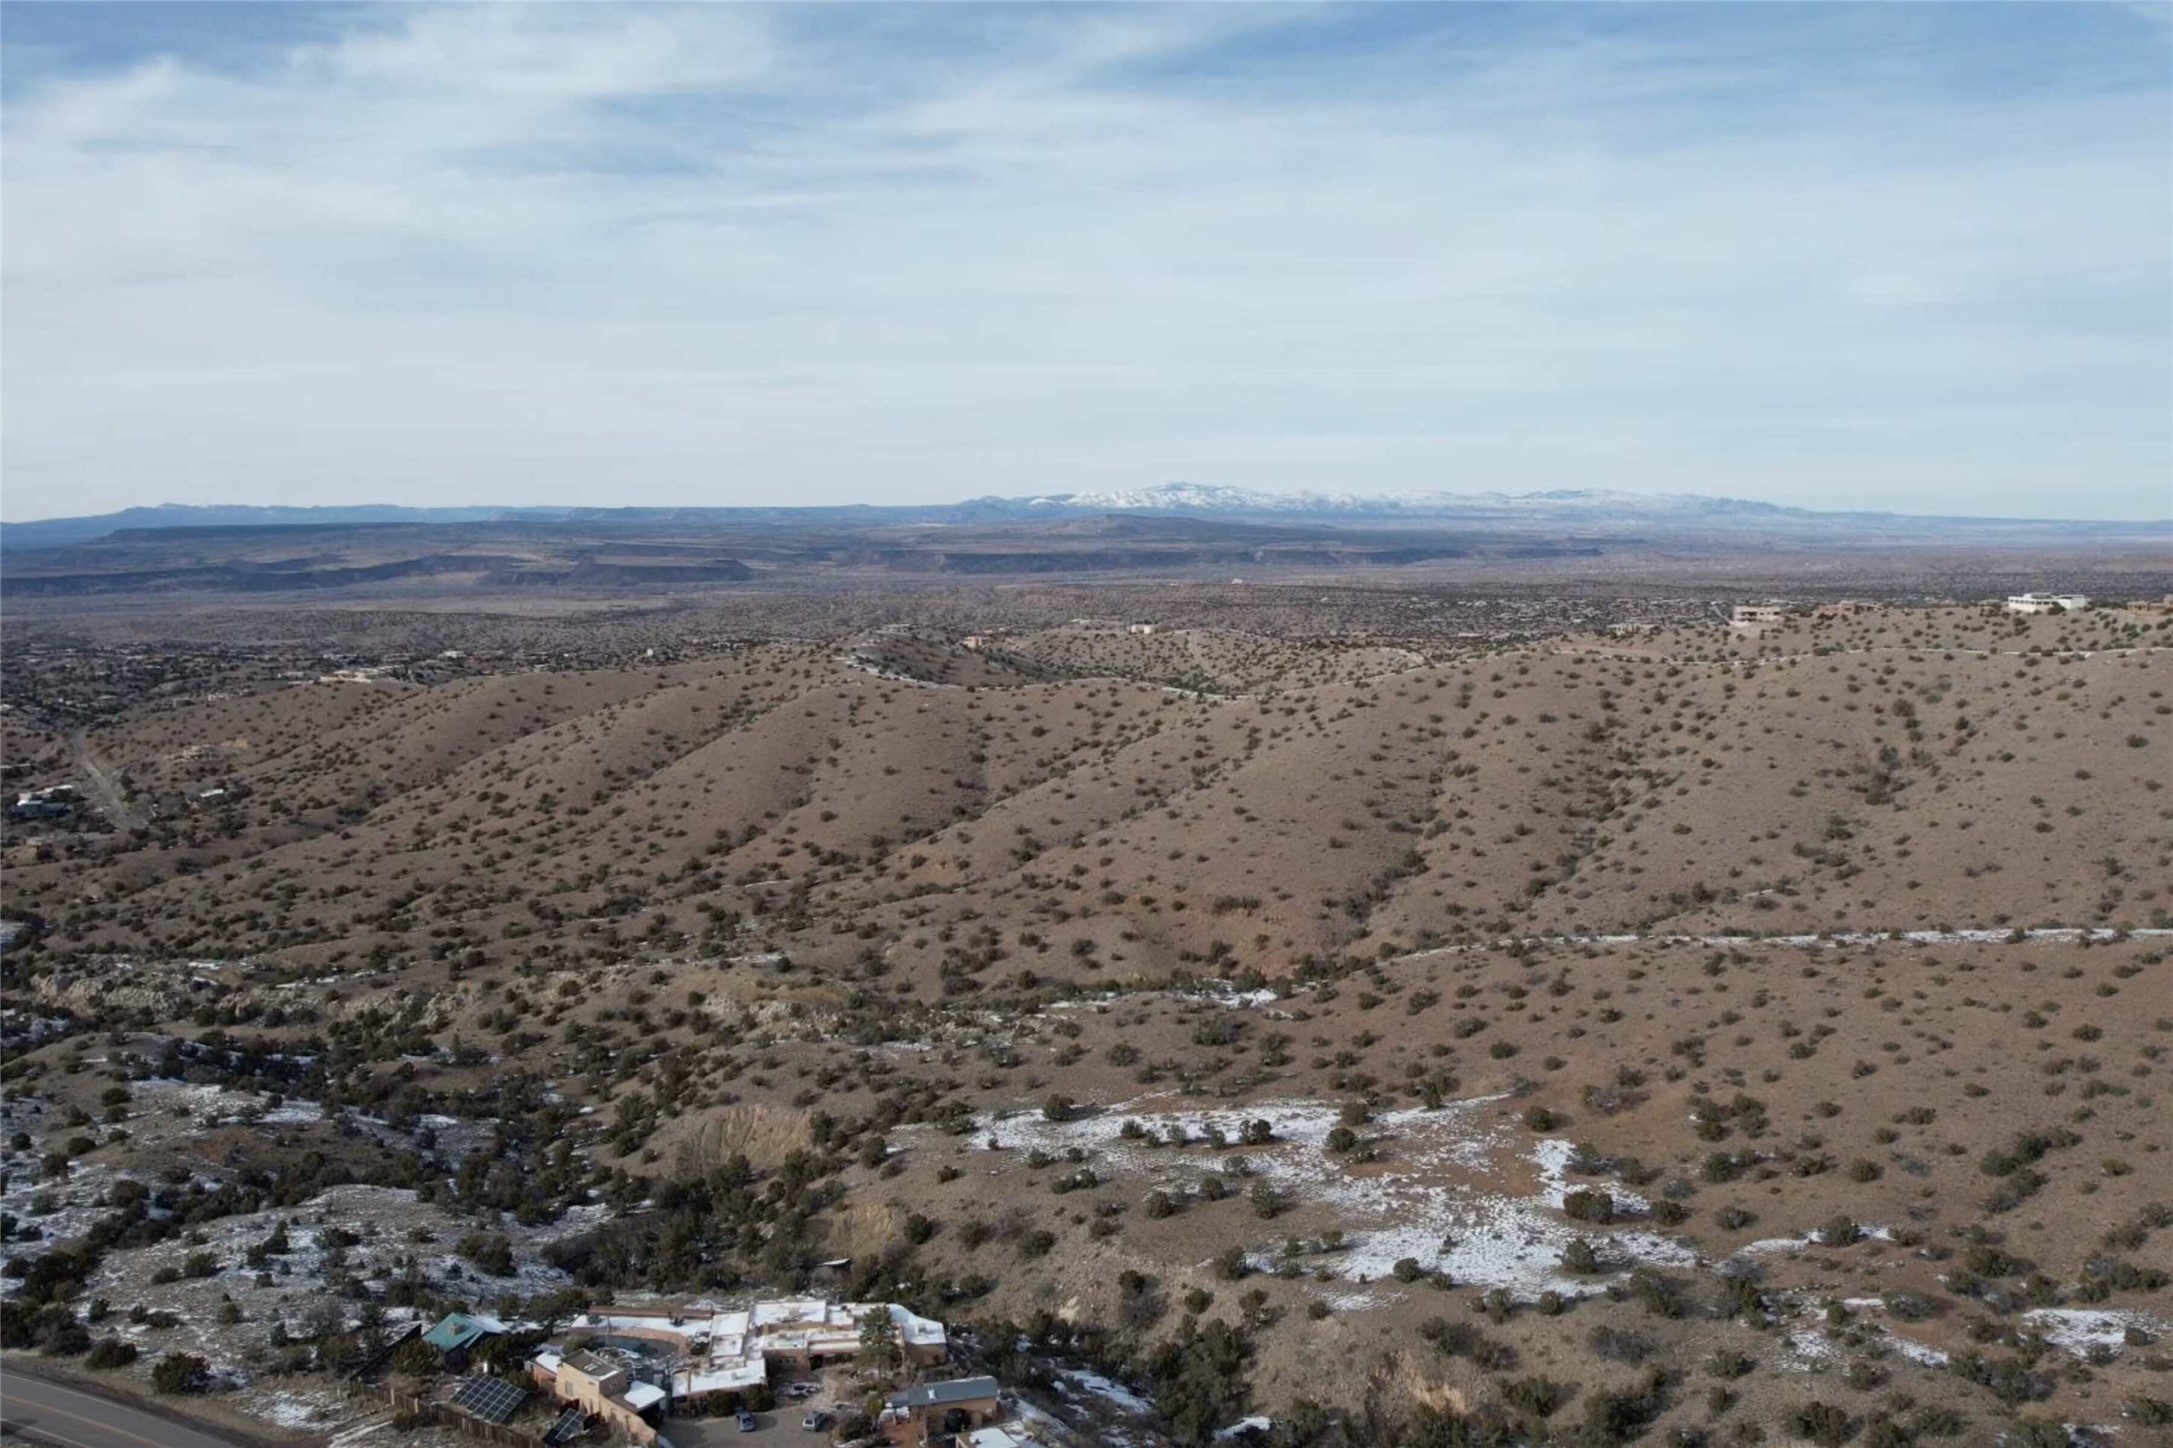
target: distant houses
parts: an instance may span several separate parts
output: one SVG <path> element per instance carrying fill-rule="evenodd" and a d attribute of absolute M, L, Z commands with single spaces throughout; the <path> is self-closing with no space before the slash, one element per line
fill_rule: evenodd
<path fill-rule="evenodd" d="M 1732 608 L 1729 621 L 1731 626 L 1739 628 L 1766 626 L 1781 623 L 1787 615 L 1787 605 L 1769 602 L 1758 604 L 1737 604 Z"/>
<path fill-rule="evenodd" d="M 10 822 L 46 822 L 68 819 L 77 812 L 81 804 L 80 794 L 73 785 L 62 784 L 31 792 L 20 793 L 5 811 Z"/>
<path fill-rule="evenodd" d="M 2059 594 L 2039 592 L 2030 592 L 2007 597 L 2005 601 L 2006 612 L 2020 614 L 2069 613 L 2080 612 L 2088 608 L 2090 601 L 2087 596 L 2078 594 Z"/>

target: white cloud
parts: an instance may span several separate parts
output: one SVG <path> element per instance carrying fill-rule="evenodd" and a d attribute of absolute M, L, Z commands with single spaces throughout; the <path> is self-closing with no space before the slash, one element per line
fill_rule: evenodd
<path fill-rule="evenodd" d="M 2132 515 L 2170 510 L 2168 89 L 2060 76 L 2004 89 L 1916 75 L 1924 62 L 1831 65 L 1794 16 L 1765 29 L 1550 24 L 1475 37 L 1450 8 L 1421 36 L 1354 37 L 1347 14 L 1277 8 L 897 10 L 483 6 L 423 8 L 244 67 L 156 56 L 116 68 L 51 71 L 10 87 L 5 181 L 7 513 L 18 518 L 155 501 L 895 501 L 1164 480 L 1375 489 L 1584 485 L 1689 489 L 1837 506 Z"/>

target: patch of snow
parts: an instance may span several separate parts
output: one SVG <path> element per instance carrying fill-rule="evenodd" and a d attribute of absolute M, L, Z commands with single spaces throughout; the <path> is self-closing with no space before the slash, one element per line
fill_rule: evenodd
<path fill-rule="evenodd" d="M 2119 1347 L 2125 1345 L 2127 1328 L 2134 1326 L 2156 1335 L 2164 1330 L 2162 1324 L 2141 1311 L 2108 1309 L 2043 1308 L 2024 1313 L 2024 1320 L 2054 1344 L 2069 1352 L 2080 1354 L 2095 1346 Z"/>
<path fill-rule="evenodd" d="M 1889 1331 L 1886 1337 L 1894 1350 L 1904 1358 L 1922 1365 L 1938 1368 L 1947 1366 L 1950 1360 L 1947 1353 L 1896 1333 Z"/>
<path fill-rule="evenodd" d="M 1346 1244 L 1332 1255 L 1339 1276 L 1363 1284 L 1383 1283 L 1405 1257 L 1463 1284 L 1589 1296 L 1605 1284 L 1561 1270 L 1565 1251 L 1580 1236 L 1614 1255 L 1653 1265 L 1692 1267 L 1698 1260 L 1690 1250 L 1655 1232 L 1574 1224 L 1560 1215 L 1572 1143 L 1546 1139 L 1527 1149 L 1521 1136 L 1487 1112 L 1503 1098 L 1496 1096 L 1384 1113 L 1363 1128 L 1382 1153 L 1376 1162 L 1352 1162 L 1326 1151 L 1327 1136 L 1340 1124 L 1340 1103 L 1300 1100 L 1214 1110 L 1150 1109 L 1145 1102 L 1128 1103 L 1060 1122 L 1026 1112 L 981 1120 L 974 1137 L 1010 1150 L 1040 1149 L 1056 1157 L 1073 1148 L 1088 1150 L 1098 1166 L 1173 1188 L 1219 1168 L 1222 1154 L 1241 1155 L 1253 1176 L 1292 1193 L 1300 1204 L 1329 1205 L 1348 1232 Z M 1248 1121 L 1267 1121 L 1272 1143 L 1238 1147 Z M 1616 1200 L 1636 1211 L 1645 1204 L 1634 1193 L 1615 1192 Z M 1121 1135 L 1126 1120 L 1136 1121 L 1145 1137 Z M 1204 1139 L 1211 1127 L 1225 1139 L 1219 1147 Z M 1520 1182 L 1518 1189 L 1493 1188 L 1503 1178 Z M 1184 1145 L 1165 1145 L 1175 1127 Z M 1536 1190 L 1520 1189 L 1525 1177 L 1536 1179 Z"/>
<path fill-rule="evenodd" d="M 1126 1413 L 1138 1416 L 1147 1416 L 1153 1413 L 1152 1405 L 1122 1385 L 1099 1374 L 1083 1369 L 1063 1369 L 1058 1373 L 1063 1382 Z"/>

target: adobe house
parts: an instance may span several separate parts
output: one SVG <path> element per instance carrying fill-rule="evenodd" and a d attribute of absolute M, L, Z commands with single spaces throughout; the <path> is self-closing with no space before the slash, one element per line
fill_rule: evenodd
<path fill-rule="evenodd" d="M 546 1351 L 537 1355 L 530 1363 L 532 1378 L 561 1403 L 573 1406 L 639 1445 L 654 1444 L 658 1431 L 645 1415 L 666 1403 L 670 1393 L 659 1385 L 635 1381 L 629 1367 L 584 1350 L 562 1355 Z"/>

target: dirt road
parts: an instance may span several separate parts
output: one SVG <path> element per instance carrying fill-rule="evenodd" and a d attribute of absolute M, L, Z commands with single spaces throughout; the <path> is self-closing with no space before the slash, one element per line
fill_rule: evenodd
<path fill-rule="evenodd" d="M 85 730 L 78 728 L 69 732 L 68 739 L 76 771 L 85 782 L 99 808 L 118 829 L 133 829 L 147 824 L 146 814 L 128 804 L 118 783 L 102 760 L 87 742 Z"/>

